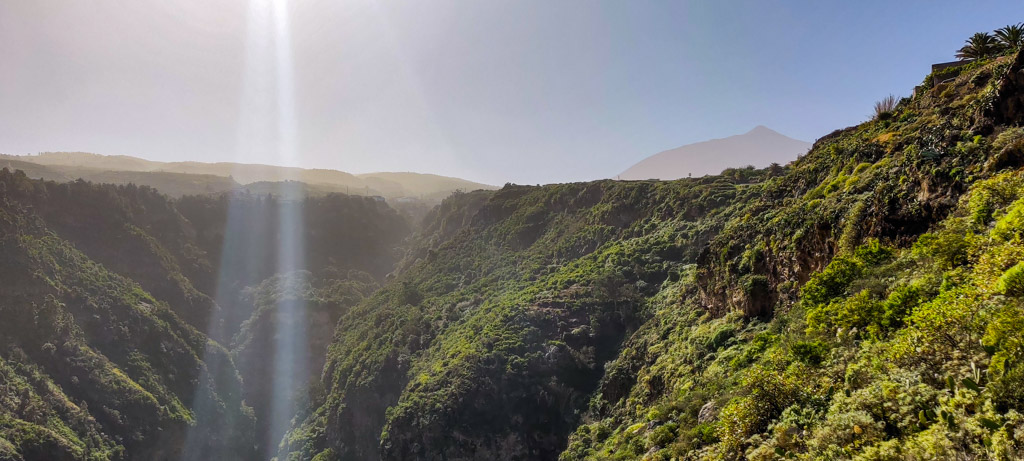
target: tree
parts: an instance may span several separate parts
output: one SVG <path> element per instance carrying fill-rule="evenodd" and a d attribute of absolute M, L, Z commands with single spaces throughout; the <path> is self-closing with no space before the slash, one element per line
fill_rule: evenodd
<path fill-rule="evenodd" d="M 996 55 L 1000 50 L 1000 45 L 996 37 L 988 33 L 983 32 L 979 32 L 970 37 L 962 48 L 956 53 L 956 57 L 961 60 L 970 59 L 978 59 Z"/>
<path fill-rule="evenodd" d="M 1002 46 L 1011 49 L 1019 49 L 1024 43 L 1024 23 L 1017 23 L 1019 24 L 1008 25 L 994 31 L 994 36 Z"/>

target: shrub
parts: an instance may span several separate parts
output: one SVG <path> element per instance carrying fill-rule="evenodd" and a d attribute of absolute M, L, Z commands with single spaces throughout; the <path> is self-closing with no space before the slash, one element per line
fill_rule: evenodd
<path fill-rule="evenodd" d="M 820 341 L 807 342 L 803 341 L 795 343 L 791 347 L 791 351 L 798 361 L 809 365 L 816 366 L 820 365 L 824 360 L 828 351 L 828 346 Z"/>
<path fill-rule="evenodd" d="M 1020 237 L 1022 231 L 1024 231 L 1024 200 L 1016 200 L 1010 207 L 1006 214 L 998 219 L 992 232 L 992 236 L 999 241 L 1009 241 Z"/>
<path fill-rule="evenodd" d="M 746 296 L 764 296 L 768 294 L 770 290 L 770 285 L 767 277 L 760 275 L 755 275 L 751 276 L 745 276 L 741 281 L 743 291 Z"/>
<path fill-rule="evenodd" d="M 399 289 L 398 297 L 400 304 L 417 305 L 423 300 L 423 296 L 415 285 L 411 283 L 403 281 Z"/>
<path fill-rule="evenodd" d="M 898 102 L 898 98 L 894 95 L 891 94 L 875 103 L 874 108 L 874 118 L 877 120 L 884 120 L 890 117 Z"/>
<path fill-rule="evenodd" d="M 947 228 L 935 233 L 924 234 L 914 243 L 913 250 L 916 255 L 933 258 L 939 267 L 943 269 L 948 269 L 966 264 L 968 259 L 969 242 L 956 226 L 951 229 Z"/>
<path fill-rule="evenodd" d="M 334 459 L 338 456 L 336 452 L 332 449 L 329 448 L 317 454 L 313 459 L 313 461 L 324 461 Z"/>
<path fill-rule="evenodd" d="M 870 265 L 878 265 L 891 259 L 893 255 L 893 251 L 891 248 L 884 246 L 876 239 L 869 239 L 866 243 L 855 250 L 854 255 L 858 260 Z"/>
<path fill-rule="evenodd" d="M 862 271 L 861 265 L 854 259 L 843 256 L 838 256 L 822 271 L 813 275 L 809 281 L 805 284 L 801 292 L 804 302 L 812 305 L 825 304 L 835 298 L 843 295 L 850 284 Z"/>
<path fill-rule="evenodd" d="M 1013 296 L 1017 297 L 1024 296 L 1024 262 L 1020 262 L 1009 269 L 999 278 L 998 285 L 998 290 L 1003 293 L 1009 296 Z"/>
<path fill-rule="evenodd" d="M 713 352 L 727 345 L 730 339 L 734 338 L 739 331 L 739 327 L 735 324 L 731 323 L 724 323 L 720 325 L 710 325 L 711 330 L 707 332 L 707 336 L 704 338 L 703 345 L 708 352 Z"/>
<path fill-rule="evenodd" d="M 676 439 L 676 431 L 679 426 L 675 423 L 668 423 L 657 428 L 652 431 L 649 436 L 649 443 L 653 446 L 665 447 Z"/>
<path fill-rule="evenodd" d="M 992 154 L 985 166 L 988 171 L 996 171 L 1007 167 L 1014 168 L 1019 166 L 1024 158 L 1024 128 L 1018 128 L 1006 129 L 996 137 L 992 144 Z"/>
<path fill-rule="evenodd" d="M 1013 127 L 1005 130 L 998 135 L 992 145 L 994 150 L 998 152 L 1008 149 L 1014 149 L 1019 150 L 1024 147 L 1024 127 Z"/>
<path fill-rule="evenodd" d="M 743 445 L 747 437 L 759 431 L 758 425 L 762 418 L 758 403 L 749 397 L 742 397 L 730 401 L 721 411 L 714 438 L 721 441 L 723 454 L 730 455 L 738 455 L 742 450 Z"/>
<path fill-rule="evenodd" d="M 1011 408 L 1019 410 L 1024 409 L 1024 372 L 1024 368 L 1016 367 L 1008 370 L 996 379 L 989 383 L 986 390 L 991 394 L 996 405 L 1004 409 Z"/>
<path fill-rule="evenodd" d="M 894 289 L 883 304 L 883 316 L 882 325 L 886 330 L 891 331 L 901 328 L 904 324 L 904 319 L 910 314 L 913 309 L 923 301 L 923 294 L 921 288 L 915 285 L 901 285 Z"/>
<path fill-rule="evenodd" d="M 700 446 L 716 443 L 720 441 L 717 431 L 716 425 L 711 423 L 699 423 L 690 430 L 688 436 L 694 443 Z"/>
<path fill-rule="evenodd" d="M 967 212 L 972 223 L 979 226 L 987 225 L 992 219 L 995 210 L 1006 207 L 1020 197 L 1021 191 L 1024 186 L 1021 175 L 1017 173 L 1004 173 L 974 184 L 966 199 Z"/>
<path fill-rule="evenodd" d="M 772 345 L 779 340 L 777 336 L 768 332 L 760 332 L 751 340 L 741 354 L 730 361 L 730 367 L 735 368 L 740 368 L 755 361 Z"/>

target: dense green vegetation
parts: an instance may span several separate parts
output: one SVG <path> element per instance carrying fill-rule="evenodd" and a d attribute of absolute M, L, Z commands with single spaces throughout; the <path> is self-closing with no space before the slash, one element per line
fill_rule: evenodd
<path fill-rule="evenodd" d="M 778 458 L 827 459 L 1013 459 L 1019 456 L 1016 345 L 1024 278 L 1017 238 L 1022 157 L 1020 57 L 1004 56 L 973 63 L 935 86 L 930 75 L 914 98 L 904 99 L 865 124 L 822 137 L 808 155 L 785 167 L 728 170 L 719 176 L 671 182 L 602 182 L 534 187 L 508 185 L 500 191 L 455 195 L 429 216 L 394 281 L 342 316 L 309 412 L 283 443 L 279 459 L 771 459 Z"/>
<path fill-rule="evenodd" d="M 401 256 L 397 251 L 409 228 L 394 210 L 372 199 L 331 195 L 281 203 L 276 198 L 247 195 L 195 196 L 172 200 L 148 187 L 101 185 L 80 181 L 65 183 L 31 180 L 24 173 L 1 169 L 0 178 L 0 378 L 0 459 L 255 459 L 268 444 L 260 416 L 265 404 L 259 393 L 268 357 L 274 359 L 266 347 L 276 323 L 270 292 L 276 281 L 273 248 L 281 207 L 299 207 L 305 212 L 309 263 L 317 289 L 307 301 L 313 341 L 305 354 L 293 359 L 311 361 L 313 369 L 319 369 L 337 317 L 373 289 Z M 230 213 L 244 229 L 239 239 L 224 239 Z M 238 253 L 221 258 L 225 241 Z"/>
<path fill-rule="evenodd" d="M 194 455 L 227 459 L 247 459 L 253 435 L 243 429 L 251 416 L 241 400 L 240 381 L 230 365 L 215 374 L 207 373 L 206 364 L 198 358 L 206 354 L 206 362 L 226 360 L 228 352 L 185 323 L 162 301 L 155 299 L 134 282 L 110 272 L 46 229 L 41 219 L 6 195 L 0 203 L 0 256 L 3 285 L 0 289 L 0 340 L 3 363 L 3 401 L 0 433 L 8 443 L 12 459 L 118 459 L 129 457 L 155 459 L 176 457 L 186 449 Z M 0 175 L 0 185 L 8 190 L 41 185 L 4 171 Z M 200 416 L 190 410 L 192 402 L 200 400 L 218 402 Z M 201 430 L 207 435 L 186 448 L 188 429 Z"/>
<path fill-rule="evenodd" d="M 651 459 L 1020 459 L 1024 454 L 1024 343 L 1024 55 L 996 55 L 928 76 L 913 97 L 882 104 L 871 121 L 824 136 L 808 154 L 789 165 L 725 170 L 721 175 L 675 181 L 605 181 L 456 193 L 426 214 L 416 234 L 398 212 L 378 200 L 340 195 L 275 194 L 194 195 L 171 199 L 147 187 L 45 182 L 0 169 L 0 459 L 266 459 L 291 460 L 435 459 L 576 460 Z M 299 357 L 309 375 L 286 377 L 300 392 L 285 397 L 297 410 L 291 431 L 279 434 L 268 422 L 279 334 L 298 325 L 308 335 Z M 278 274 L 283 213 L 303 217 L 304 270 Z"/>

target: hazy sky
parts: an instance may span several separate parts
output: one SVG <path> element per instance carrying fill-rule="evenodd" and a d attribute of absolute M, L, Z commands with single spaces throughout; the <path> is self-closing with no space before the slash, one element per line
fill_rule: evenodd
<path fill-rule="evenodd" d="M 745 132 L 759 123 L 807 141 L 868 118 L 873 102 L 890 93 L 907 96 L 935 62 L 949 61 L 968 35 L 1024 20 L 1024 2 L 1014 1 L 653 1 L 370 1 L 286 0 L 0 0 L 0 152 L 17 154 L 59 150 L 133 155 L 156 160 L 242 161 L 333 168 L 352 172 L 411 171 L 438 173 L 491 183 L 540 183 L 612 177 L 647 155 L 688 143 Z M 290 132 L 294 126 L 295 160 L 283 159 L 277 132 Z M 274 20 L 274 6 L 287 8 L 289 25 Z"/>

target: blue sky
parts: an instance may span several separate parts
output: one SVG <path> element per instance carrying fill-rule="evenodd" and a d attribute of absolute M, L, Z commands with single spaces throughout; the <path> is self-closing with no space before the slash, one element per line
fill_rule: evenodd
<path fill-rule="evenodd" d="M 308 0 L 287 5 L 291 57 L 282 60 L 274 47 L 282 31 L 258 15 L 272 0 L 91 2 L 57 0 L 45 2 L 0 2 L 0 127 L 0 153 L 64 150 L 133 155 L 158 160 L 244 161 L 334 168 L 352 172 L 416 171 L 463 177 L 493 184 L 561 182 L 611 177 L 648 155 L 685 144 L 744 132 L 759 124 L 807 141 L 866 119 L 874 102 L 890 93 L 905 96 L 927 75 L 931 63 L 949 61 L 968 35 L 1024 20 L 1023 1 L 677 1 L 430 1 L 400 2 Z M 283 113 L 293 114 L 296 157 L 283 161 L 276 131 Z M 287 89 L 295 106 L 289 111 L 280 110 L 279 67 L 288 67 Z"/>

